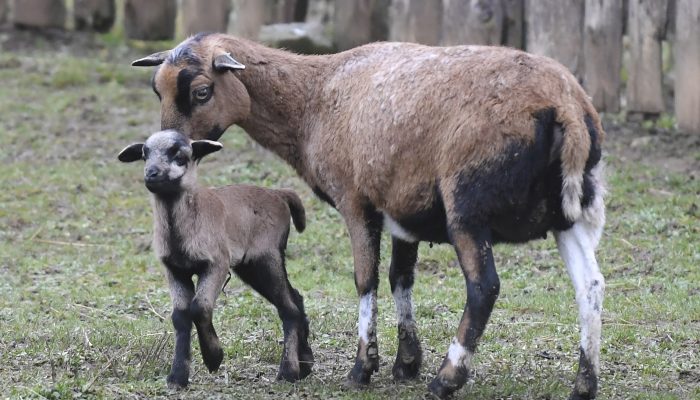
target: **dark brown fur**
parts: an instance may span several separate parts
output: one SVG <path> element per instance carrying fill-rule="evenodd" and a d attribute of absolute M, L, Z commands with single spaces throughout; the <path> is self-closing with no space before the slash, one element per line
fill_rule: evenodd
<path fill-rule="evenodd" d="M 351 238 L 357 293 L 374 302 L 378 283 L 379 241 L 382 218 L 398 221 L 400 226 L 429 227 L 406 241 L 395 235 L 395 245 L 408 246 L 410 241 L 448 241 L 455 247 L 467 281 L 469 301 L 455 340 L 473 352 L 498 294 L 499 281 L 492 262 L 491 244 L 498 241 L 524 241 L 544 236 L 548 230 L 563 230 L 582 220 L 601 230 L 604 219 L 602 181 L 590 170 L 597 164 L 604 133 L 598 116 L 585 92 L 567 69 L 553 60 L 512 49 L 480 46 L 432 47 L 403 43 L 374 43 L 329 56 L 300 56 L 230 36 L 214 34 L 192 37 L 164 56 L 158 54 L 136 61 L 135 65 L 160 65 L 153 82 L 161 97 L 161 127 L 176 128 L 191 137 L 215 139 L 234 123 L 240 125 L 252 138 L 287 161 L 320 197 L 338 209 L 345 221 Z M 214 85 L 210 101 L 193 105 L 185 116 L 174 100 L 183 94 L 176 81 L 182 69 L 200 70 L 189 89 Z M 366 383 L 378 365 L 376 355 L 368 353 L 376 339 L 373 321 L 369 326 L 369 341 L 360 340 L 356 364 L 350 374 L 351 381 Z M 430 389 L 442 396 L 450 393 L 466 382 L 466 374 L 450 374 L 445 366 Z M 392 275 L 392 286 L 411 291 L 414 258 Z M 393 367 L 396 379 L 416 377 L 420 359 L 411 365 L 398 363 Z M 228 53 L 246 69 L 228 68 L 216 61 Z M 398 284 L 410 275 L 410 286 Z M 587 187 L 591 205 L 584 203 Z"/>

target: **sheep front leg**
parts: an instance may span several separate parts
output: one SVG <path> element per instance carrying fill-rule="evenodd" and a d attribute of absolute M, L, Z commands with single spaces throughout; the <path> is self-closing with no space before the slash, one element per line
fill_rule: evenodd
<path fill-rule="evenodd" d="M 354 204 L 349 207 L 342 208 L 341 212 L 348 228 L 354 261 L 354 276 L 357 293 L 360 297 L 358 330 L 359 340 L 355 364 L 349 374 L 348 378 L 351 383 L 363 385 L 369 384 L 372 373 L 378 371 L 379 361 L 376 328 L 378 273 L 378 269 L 382 223 L 382 215 L 371 206 Z"/>
<path fill-rule="evenodd" d="M 576 301 L 578 305 L 580 325 L 580 355 L 578 371 L 571 399 L 595 399 L 597 392 L 599 369 L 599 360 L 601 337 L 601 317 L 605 283 L 596 260 L 594 252 L 602 228 L 596 228 L 585 222 L 577 222 L 568 231 L 554 232 L 560 253 L 564 260 L 575 290 Z"/>
<path fill-rule="evenodd" d="M 418 243 L 413 243 L 392 237 L 392 254 L 389 275 L 391 289 L 395 301 L 398 324 L 398 349 L 392 372 L 395 381 L 403 381 L 417 378 L 419 373 L 422 360 L 422 352 L 417 333 L 416 323 L 413 316 L 412 289 L 414 281 L 414 270 L 417 259 Z"/>
<path fill-rule="evenodd" d="M 192 321 L 189 311 L 190 303 L 194 295 L 194 287 L 191 276 L 179 275 L 173 274 L 170 269 L 166 269 L 166 273 L 168 281 L 173 309 L 171 316 L 172 323 L 175 331 L 175 352 L 170 373 L 167 378 L 167 383 L 170 388 L 177 389 L 183 388 L 188 385 L 191 357 L 191 337 Z"/>
<path fill-rule="evenodd" d="M 476 350 L 477 344 L 483 333 L 499 293 L 500 283 L 495 267 L 491 247 L 491 235 L 488 229 L 476 227 L 467 229 L 460 227 L 455 229 L 451 226 L 450 235 L 451 241 L 457 253 L 458 259 L 467 283 L 467 303 L 457 333 L 449 347 L 448 352 L 436 376 L 429 386 L 429 390 L 440 398 L 445 398 L 461 387 L 467 380 L 472 358 Z"/>
<path fill-rule="evenodd" d="M 217 335 L 212 323 L 213 312 L 216 300 L 225 282 L 228 275 L 228 267 L 216 266 L 210 266 L 204 273 L 200 274 L 195 295 L 190 305 L 190 314 L 194 323 L 196 328 L 204 362 L 210 372 L 216 371 L 219 367 L 223 359 L 223 351 Z"/>

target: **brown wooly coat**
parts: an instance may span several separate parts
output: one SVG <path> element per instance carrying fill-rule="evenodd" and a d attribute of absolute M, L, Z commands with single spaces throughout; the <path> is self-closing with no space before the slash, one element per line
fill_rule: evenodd
<path fill-rule="evenodd" d="M 459 172 L 477 168 L 489 160 L 497 159 L 508 145 L 515 142 L 528 143 L 534 141 L 536 112 L 552 108 L 565 132 L 561 153 L 564 182 L 563 197 L 565 215 L 572 221 L 580 217 L 583 173 L 589 153 L 590 139 L 583 117 L 590 116 L 602 142 L 604 134 L 598 115 L 584 91 L 566 68 L 553 60 L 506 48 L 467 46 L 438 48 L 404 43 L 375 43 L 332 56 L 301 56 L 265 47 L 246 40 L 223 35 L 196 36 L 170 53 L 171 63 L 164 64 L 155 75 L 154 87 L 162 99 L 162 128 L 176 127 L 194 139 L 217 139 L 229 125 L 238 123 L 257 141 L 290 163 L 311 187 L 328 197 L 341 210 L 347 198 L 366 198 L 373 205 L 397 219 L 428 207 L 434 200 L 432 187 L 439 181 L 444 193 L 453 191 Z M 188 65 L 188 54 L 193 54 L 202 62 L 194 68 L 202 71 L 185 90 L 214 81 L 213 101 L 184 113 L 173 102 L 181 95 L 177 82 L 182 67 Z M 210 67 L 216 54 L 228 51 L 247 68 L 234 74 L 216 74 Z M 445 198 L 446 212 L 451 213 L 450 198 Z"/>
<path fill-rule="evenodd" d="M 361 295 L 360 344 L 351 380 L 364 384 L 378 367 L 375 321 L 380 219 L 382 213 L 403 227 L 406 220 L 433 232 L 408 232 L 423 241 L 448 241 L 455 246 L 468 284 L 483 290 L 468 290 L 469 303 L 457 333 L 458 344 L 473 352 L 496 299 L 499 285 L 491 254 L 490 240 L 524 241 L 542 236 L 548 229 L 563 231 L 580 219 L 601 230 L 604 219 L 602 183 L 592 169 L 598 164 L 604 133 L 599 116 L 574 76 L 556 61 L 507 48 L 476 46 L 433 47 L 404 43 L 375 43 L 328 56 L 301 56 L 226 35 L 214 34 L 191 37 L 173 50 L 135 61 L 133 66 L 160 66 L 154 75 L 153 88 L 161 100 L 161 127 L 176 129 L 195 139 L 218 139 L 229 126 L 237 123 L 255 140 L 287 161 L 318 195 L 338 209 L 346 221 L 352 244 L 357 292 Z M 442 398 L 463 385 L 467 378 L 467 356 L 456 350 L 449 353 L 430 389 Z M 593 367 L 580 367 L 576 393 L 596 396 L 598 351 L 594 346 L 582 365 L 592 360 Z M 415 377 L 420 365 L 420 348 L 409 350 L 415 362 L 402 366 L 398 354 L 394 378 Z M 400 268 L 411 286 L 415 255 L 403 257 Z M 418 245 L 395 242 L 394 248 L 414 253 Z M 390 275 L 392 290 L 397 281 Z"/>

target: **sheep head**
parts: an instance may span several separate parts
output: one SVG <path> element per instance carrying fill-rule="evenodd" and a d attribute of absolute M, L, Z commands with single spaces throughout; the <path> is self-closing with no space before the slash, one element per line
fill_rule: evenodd
<path fill-rule="evenodd" d="M 220 143 L 208 140 L 202 140 L 192 141 L 179 132 L 172 130 L 167 130 L 154 133 L 143 143 L 135 143 L 128 146 L 119 153 L 118 159 L 123 162 L 145 161 L 144 176 L 144 182 L 148 190 L 155 194 L 166 195 L 174 195 L 192 188 L 196 185 L 196 165 L 204 156 L 219 150 L 223 147 Z"/>
<path fill-rule="evenodd" d="M 245 66 L 236 60 L 229 52 L 224 49 L 217 35 L 201 34 L 188 39 L 172 50 L 156 53 L 133 62 L 132 66 L 157 66 L 152 81 L 152 86 L 161 103 L 161 129 L 175 129 L 193 139 L 201 139 L 218 140 L 229 126 L 243 122 L 250 113 L 250 98 L 247 90 L 235 72 L 244 73 Z"/>

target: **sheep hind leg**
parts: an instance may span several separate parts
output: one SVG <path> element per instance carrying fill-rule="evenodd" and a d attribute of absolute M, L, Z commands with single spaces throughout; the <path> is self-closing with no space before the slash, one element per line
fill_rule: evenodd
<path fill-rule="evenodd" d="M 211 266 L 206 272 L 200 275 L 197 285 L 196 293 L 190 307 L 190 313 L 196 328 L 203 359 L 204 363 L 210 372 L 217 371 L 223 359 L 224 353 L 212 321 L 215 303 L 227 278 L 228 272 L 228 268 L 222 268 L 218 266 Z"/>
<path fill-rule="evenodd" d="M 398 346 L 396 358 L 392 370 L 394 380 L 399 382 L 418 378 L 422 361 L 422 351 L 413 314 L 412 291 L 414 280 L 414 270 L 417 259 L 418 243 L 408 242 L 392 236 L 392 254 L 389 274 L 390 284 L 396 307 L 398 331 Z"/>
<path fill-rule="evenodd" d="M 581 336 L 579 366 L 573 390 L 570 399 L 594 399 L 597 393 L 601 334 L 601 317 L 604 292 L 604 279 L 599 269 L 594 252 L 601 230 L 585 222 L 577 222 L 568 230 L 555 233 L 557 244 L 574 287 L 579 311 L 580 332 Z"/>
<path fill-rule="evenodd" d="M 464 385 L 467 381 L 473 355 L 476 350 L 477 344 L 482 335 L 499 293 L 500 285 L 492 255 L 490 230 L 481 228 L 467 230 L 463 229 L 450 231 L 450 237 L 451 241 L 456 250 L 459 262 L 467 282 L 467 303 L 457 333 L 439 370 L 437 375 L 429 385 L 429 390 L 440 398 L 446 398 Z"/>
<path fill-rule="evenodd" d="M 314 361 L 313 354 L 308 343 L 309 327 L 308 320 L 304 311 L 303 298 L 291 285 L 288 280 L 284 263 L 284 253 L 268 254 L 253 258 L 234 270 L 239 277 L 272 304 L 276 307 L 279 316 L 282 321 L 284 337 L 284 347 L 279 369 L 277 379 L 292 382 L 302 379 L 310 374 Z"/>

